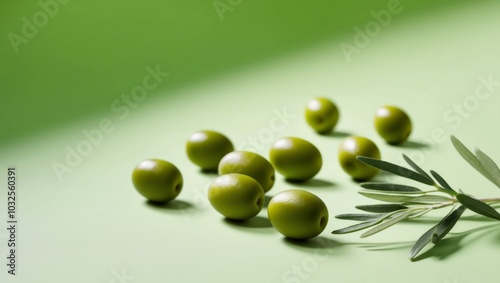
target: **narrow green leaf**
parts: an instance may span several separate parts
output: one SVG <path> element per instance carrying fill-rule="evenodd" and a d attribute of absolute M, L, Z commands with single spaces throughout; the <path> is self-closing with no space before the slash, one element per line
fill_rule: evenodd
<path fill-rule="evenodd" d="M 363 233 L 360 237 L 363 238 L 370 236 L 386 229 L 403 220 L 407 218 L 413 211 L 411 210 L 404 210 L 402 211 L 397 213 L 392 217 L 378 225 Z"/>
<path fill-rule="evenodd" d="M 441 203 L 445 202 L 449 202 L 452 200 L 448 197 L 439 195 L 423 195 L 425 196 L 415 197 L 405 202 L 408 203 L 413 203 L 430 204 Z"/>
<path fill-rule="evenodd" d="M 397 194 L 392 194 L 380 192 L 364 190 L 362 190 L 358 192 L 358 193 L 366 197 L 387 202 L 405 202 L 409 201 L 414 198 L 414 196 Z"/>
<path fill-rule="evenodd" d="M 344 214 L 336 215 L 335 218 L 340 219 L 347 220 L 364 221 L 368 221 L 372 220 L 379 219 L 386 216 L 387 215 L 383 213 L 367 214 L 357 214 L 353 213 L 351 214 Z"/>
<path fill-rule="evenodd" d="M 485 170 L 486 171 L 487 171 L 490 176 L 492 180 L 491 180 L 496 186 L 500 188 L 500 170 L 495 162 L 488 156 L 480 150 L 476 148 L 476 155 L 479 161 Z"/>
<path fill-rule="evenodd" d="M 407 193 L 416 194 L 420 194 L 424 193 L 424 192 L 417 188 L 410 186 L 405 185 L 388 183 L 382 182 L 364 182 L 366 183 L 361 183 L 360 186 L 366 189 L 384 191 L 390 192 Z"/>
<path fill-rule="evenodd" d="M 383 220 L 381 219 L 379 220 L 377 220 L 364 222 L 346 227 L 341 229 L 335 230 L 330 233 L 334 234 L 343 234 L 350 233 L 365 229 L 369 227 L 373 226 L 381 222 Z"/>
<path fill-rule="evenodd" d="M 485 177 L 496 185 L 496 181 L 495 180 L 490 174 L 483 166 L 476 156 L 463 145 L 457 138 L 452 135 L 451 138 L 453 144 L 458 153 L 474 168 Z"/>
<path fill-rule="evenodd" d="M 433 185 L 434 183 L 433 181 L 413 171 L 403 167 L 384 161 L 368 157 L 362 156 L 358 156 L 357 159 L 368 165 L 390 173 L 422 183 L 429 185 Z"/>
<path fill-rule="evenodd" d="M 409 253 L 409 260 L 413 260 L 418 254 L 427 244 L 431 242 L 431 239 L 434 232 L 436 228 L 439 224 L 437 224 L 431 228 L 426 232 L 419 238 L 411 249 Z"/>
<path fill-rule="evenodd" d="M 436 172 L 432 170 L 430 171 L 432 175 L 438 182 L 442 187 L 441 189 L 443 189 L 445 193 L 447 193 L 453 196 L 454 196 L 458 193 L 456 191 L 452 189 L 446 181 Z"/>
<path fill-rule="evenodd" d="M 481 201 L 464 194 L 457 194 L 456 199 L 462 204 L 469 209 L 477 213 L 482 215 L 496 220 L 500 220 L 500 213 L 499 213 L 493 208 L 489 205 Z"/>
<path fill-rule="evenodd" d="M 462 205 L 461 206 L 454 210 L 440 221 L 435 230 L 431 238 L 432 242 L 435 244 L 438 242 L 448 234 L 455 225 L 463 213 L 466 209 L 466 207 Z"/>
<path fill-rule="evenodd" d="M 357 209 L 368 212 L 377 213 L 385 213 L 392 212 L 400 210 L 407 209 L 408 207 L 403 205 L 397 204 L 375 204 L 373 205 L 360 205 L 356 206 Z"/>
<path fill-rule="evenodd" d="M 425 214 L 432 210 L 432 208 L 422 208 L 422 209 L 414 211 L 408 218 L 417 218 L 424 215 Z"/>
<path fill-rule="evenodd" d="M 427 178 L 430 183 L 431 181 L 433 185 L 434 183 L 434 182 L 430 176 L 422 169 L 408 157 L 404 154 L 403 153 L 403 157 L 406 162 L 415 170 L 421 175 L 426 178 Z"/>

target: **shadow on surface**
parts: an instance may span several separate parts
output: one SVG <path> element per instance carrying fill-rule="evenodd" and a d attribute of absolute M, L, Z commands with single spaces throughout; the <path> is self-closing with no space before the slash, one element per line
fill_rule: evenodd
<path fill-rule="evenodd" d="M 265 195 L 264 198 L 264 202 L 263 207 L 267 208 L 269 204 L 269 203 L 271 200 L 273 196 Z"/>
<path fill-rule="evenodd" d="M 165 203 L 151 202 L 153 201 L 146 200 L 145 203 L 148 206 L 155 209 L 162 210 L 173 210 L 171 211 L 180 210 L 187 210 L 194 209 L 194 207 L 191 203 L 181 200 L 173 200 L 169 202 Z"/>
<path fill-rule="evenodd" d="M 405 249 L 409 250 L 414 244 L 414 242 L 407 241 L 409 242 L 403 242 L 383 243 L 375 243 L 359 244 L 360 247 L 365 249 L 369 251 L 383 251 L 398 250 Z"/>
<path fill-rule="evenodd" d="M 410 141 L 407 141 L 401 144 L 396 145 L 388 144 L 394 147 L 398 147 L 408 149 L 430 149 L 431 147 L 431 145 L 429 144 L 416 141 Z"/>
<path fill-rule="evenodd" d="M 301 240 L 293 239 L 286 237 L 283 238 L 283 241 L 288 245 L 294 247 L 296 247 L 308 249 L 317 249 L 315 248 L 329 249 L 341 247 L 343 244 L 339 242 L 332 239 L 320 236 L 314 238 L 305 240 Z"/>
<path fill-rule="evenodd" d="M 322 135 L 322 136 L 326 136 L 336 138 L 345 138 L 353 135 L 352 133 L 343 131 L 334 131 L 327 133 Z"/>
<path fill-rule="evenodd" d="M 419 261 L 428 258 L 433 257 L 438 259 L 443 260 L 447 258 L 453 254 L 459 251 L 462 247 L 460 243 L 466 236 L 466 234 L 463 235 L 446 238 L 442 240 L 428 250 L 414 258 L 412 261 Z M 432 246 L 432 243 L 428 244 Z"/>
<path fill-rule="evenodd" d="M 213 170 L 201 169 L 200 167 L 199 172 L 202 174 L 207 175 L 218 176 L 218 174 L 217 170 Z"/>
<path fill-rule="evenodd" d="M 486 235 L 493 229 L 500 231 L 498 228 L 500 228 L 500 224 L 493 224 L 489 225 L 480 227 L 451 235 L 450 235 L 433 246 L 432 247 L 432 243 L 428 244 L 431 248 L 414 258 L 413 261 L 419 261 L 431 257 L 436 258 L 440 260 L 444 260 L 457 252 L 461 250 L 463 245 L 461 243 L 465 237 L 476 233 L 476 239 L 482 237 Z"/>
<path fill-rule="evenodd" d="M 248 228 L 267 228 L 272 227 L 272 225 L 268 219 L 264 217 L 258 216 L 256 216 L 252 218 L 247 220 L 235 220 L 224 218 L 223 221 L 229 225 L 234 226 Z"/>
<path fill-rule="evenodd" d="M 320 179 L 314 179 L 314 178 L 309 180 L 303 181 L 298 181 L 285 179 L 285 181 L 289 184 L 300 187 L 318 188 L 323 187 L 334 187 L 335 183 L 326 180 Z"/>

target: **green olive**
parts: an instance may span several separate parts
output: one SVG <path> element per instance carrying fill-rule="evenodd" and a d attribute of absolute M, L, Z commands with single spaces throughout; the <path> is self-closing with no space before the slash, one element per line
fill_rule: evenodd
<path fill-rule="evenodd" d="M 322 134 L 330 133 L 337 123 L 339 118 L 339 111 L 336 105 L 330 100 L 326 98 L 321 97 L 310 100 L 305 110 L 305 117 L 307 122 L 317 133 Z"/>
<path fill-rule="evenodd" d="M 237 220 L 245 220 L 253 217 L 261 211 L 264 203 L 264 191 L 258 182 L 254 179 L 246 175 L 234 173 L 232 174 L 228 174 L 217 177 L 209 186 L 208 191 L 208 199 L 214 209 L 227 218 Z"/>
<path fill-rule="evenodd" d="M 218 167 L 219 174 L 222 175 L 232 173 L 240 173 L 251 177 L 259 182 L 265 192 L 269 191 L 275 183 L 275 170 L 268 160 L 261 156 L 255 153 L 247 151 L 234 151 L 227 154 L 221 159 Z"/>
<path fill-rule="evenodd" d="M 315 176 L 320 170 L 322 166 L 322 157 L 318 149 L 311 143 L 302 139 L 294 137 L 285 137 L 276 141 L 271 148 L 270 153 L 270 161 L 274 168 L 287 179 L 293 181 L 305 181 Z"/>
<path fill-rule="evenodd" d="M 219 162 L 224 155 L 234 150 L 234 148 L 230 140 L 222 134 L 214 131 L 205 130 L 193 133 L 188 140 L 186 144 L 186 151 L 189 159 L 195 164 L 202 168 L 203 171 L 217 171 Z"/>
<path fill-rule="evenodd" d="M 268 217 L 271 223 L 276 229 L 280 233 L 287 237 L 295 239 L 308 239 L 318 235 L 326 228 L 328 221 L 328 210 L 324 202 L 317 196 L 307 191 L 301 190 L 287 190 L 279 193 L 272 198 L 268 206 Z"/>
<path fill-rule="evenodd" d="M 408 115 L 401 109 L 397 107 L 393 106 L 383 106 L 377 110 L 374 121 L 375 128 L 379 135 L 390 144 L 399 144 L 403 142 L 408 138 L 411 133 L 412 129 L 412 124 L 410 119 Z"/>
<path fill-rule="evenodd" d="M 172 200 L 178 196 L 182 189 L 183 183 L 183 179 L 181 174 L 177 167 L 171 163 L 163 160 L 155 159 L 150 159 L 140 162 L 134 169 L 132 175 L 132 181 L 134 186 L 138 192 L 150 201 L 163 203 Z"/>
<path fill-rule="evenodd" d="M 378 173 L 378 169 L 369 166 L 356 159 L 357 156 L 365 156 L 373 158 L 380 159 L 381 155 L 379 150 L 375 143 L 368 138 L 356 136 L 352 136 L 344 139 L 339 146 L 338 155 L 339 162 L 343 170 L 353 178 L 353 179 L 361 181 L 370 179 Z"/>

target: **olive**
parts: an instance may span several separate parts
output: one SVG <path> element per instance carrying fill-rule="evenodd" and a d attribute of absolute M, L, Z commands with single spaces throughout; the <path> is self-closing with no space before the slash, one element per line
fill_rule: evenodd
<path fill-rule="evenodd" d="M 320 151 L 311 143 L 303 139 L 294 137 L 287 137 L 277 140 L 272 146 L 270 152 L 270 161 L 274 168 L 287 179 L 293 181 L 305 181 L 315 176 L 320 170 L 322 166 L 322 157 Z"/>
<path fill-rule="evenodd" d="M 408 138 L 411 133 L 412 129 L 412 124 L 410 119 L 408 115 L 401 109 L 397 107 L 393 106 L 383 106 L 377 110 L 374 121 L 375 128 L 379 135 L 390 144 L 399 144 L 403 142 Z"/>
<path fill-rule="evenodd" d="M 318 235 L 326 228 L 328 221 L 328 210 L 324 202 L 317 196 L 307 191 L 301 190 L 287 190 L 279 193 L 272 198 L 268 206 L 268 217 L 271 223 L 276 229 L 279 232 L 285 236 L 294 239 L 308 239 Z"/>
<path fill-rule="evenodd" d="M 317 133 L 322 134 L 326 134 L 332 131 L 337 123 L 339 119 L 339 111 L 336 105 L 330 100 L 326 98 L 321 97 L 310 100 L 305 110 L 305 115 L 306 121 Z"/>
<path fill-rule="evenodd" d="M 182 190 L 183 182 L 182 176 L 178 168 L 171 163 L 167 161 L 156 159 L 149 159 L 141 162 L 135 167 L 132 173 L 132 181 L 134 186 L 138 192 L 150 201 L 164 203 L 176 198 Z"/>
<path fill-rule="evenodd" d="M 186 151 L 189 159 L 195 164 L 202 168 L 203 171 L 217 171 L 218 165 L 221 158 L 228 153 L 234 150 L 234 148 L 230 140 L 222 134 L 217 132 L 206 130 L 193 133 L 188 140 L 186 144 Z"/>
<path fill-rule="evenodd" d="M 379 150 L 375 143 L 368 138 L 357 136 L 352 136 L 344 139 L 339 146 L 338 155 L 339 162 L 343 170 L 353 178 L 353 179 L 361 181 L 370 179 L 378 173 L 378 169 L 372 167 L 356 159 L 357 156 L 365 156 L 373 158 L 380 159 L 381 155 Z"/>
<path fill-rule="evenodd" d="M 214 209 L 227 218 L 237 220 L 245 220 L 253 217 L 261 211 L 264 203 L 264 191 L 258 182 L 254 179 L 246 175 L 234 173 L 217 177 L 209 186 L 208 191 L 208 199 Z"/>
<path fill-rule="evenodd" d="M 259 182 L 265 192 L 269 191 L 273 187 L 275 180 L 275 170 L 269 161 L 260 155 L 249 151 L 234 151 L 227 154 L 220 160 L 218 168 L 219 174 L 222 175 L 232 173 L 238 173 L 250 176 Z"/>

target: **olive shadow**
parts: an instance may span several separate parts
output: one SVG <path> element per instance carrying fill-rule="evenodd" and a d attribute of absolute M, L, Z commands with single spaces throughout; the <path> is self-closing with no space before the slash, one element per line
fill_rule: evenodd
<path fill-rule="evenodd" d="M 371 177 L 373 178 L 367 179 L 351 178 L 350 181 L 356 185 L 360 185 L 362 183 L 368 182 L 372 182 L 376 181 L 375 177 Z"/>
<path fill-rule="evenodd" d="M 200 168 L 199 171 L 201 173 L 205 175 L 212 175 L 217 176 L 219 175 L 217 170 L 213 170 L 205 169 Z"/>
<path fill-rule="evenodd" d="M 272 227 L 272 226 L 271 222 L 267 218 L 259 216 L 254 217 L 247 220 L 236 220 L 225 218 L 223 218 L 223 221 L 227 224 L 231 226 L 241 227 L 246 228 L 268 228 Z"/>
<path fill-rule="evenodd" d="M 336 138 L 345 138 L 353 135 L 353 134 L 348 132 L 342 131 L 336 131 L 334 130 L 327 133 L 321 134 L 319 135 L 324 136 Z"/>
<path fill-rule="evenodd" d="M 181 200 L 173 200 L 165 203 L 155 202 L 148 200 L 145 201 L 145 204 L 150 207 L 154 209 L 161 210 L 170 210 L 175 211 L 195 209 L 194 205 L 188 202 Z"/>
<path fill-rule="evenodd" d="M 302 181 L 286 179 L 285 180 L 287 183 L 295 186 L 304 187 L 318 188 L 325 187 L 334 187 L 335 185 L 336 184 L 332 182 L 327 180 L 314 178 L 308 180 Z"/>
<path fill-rule="evenodd" d="M 427 149 L 431 147 L 431 145 L 426 143 L 415 141 L 413 141 L 409 140 L 411 141 L 407 141 L 400 144 L 394 144 L 386 143 L 391 146 L 403 148 L 408 149 Z"/>
<path fill-rule="evenodd" d="M 268 207 L 271 200 L 273 196 L 265 195 L 264 198 L 264 202 L 263 207 L 267 208 Z"/>
<path fill-rule="evenodd" d="M 344 244 L 335 240 L 321 236 L 319 236 L 309 239 L 302 240 L 298 239 L 294 239 L 287 237 L 283 237 L 283 242 L 288 246 L 301 250 L 307 250 L 324 249 L 329 250 L 333 249 L 337 249 L 343 246 Z"/>

